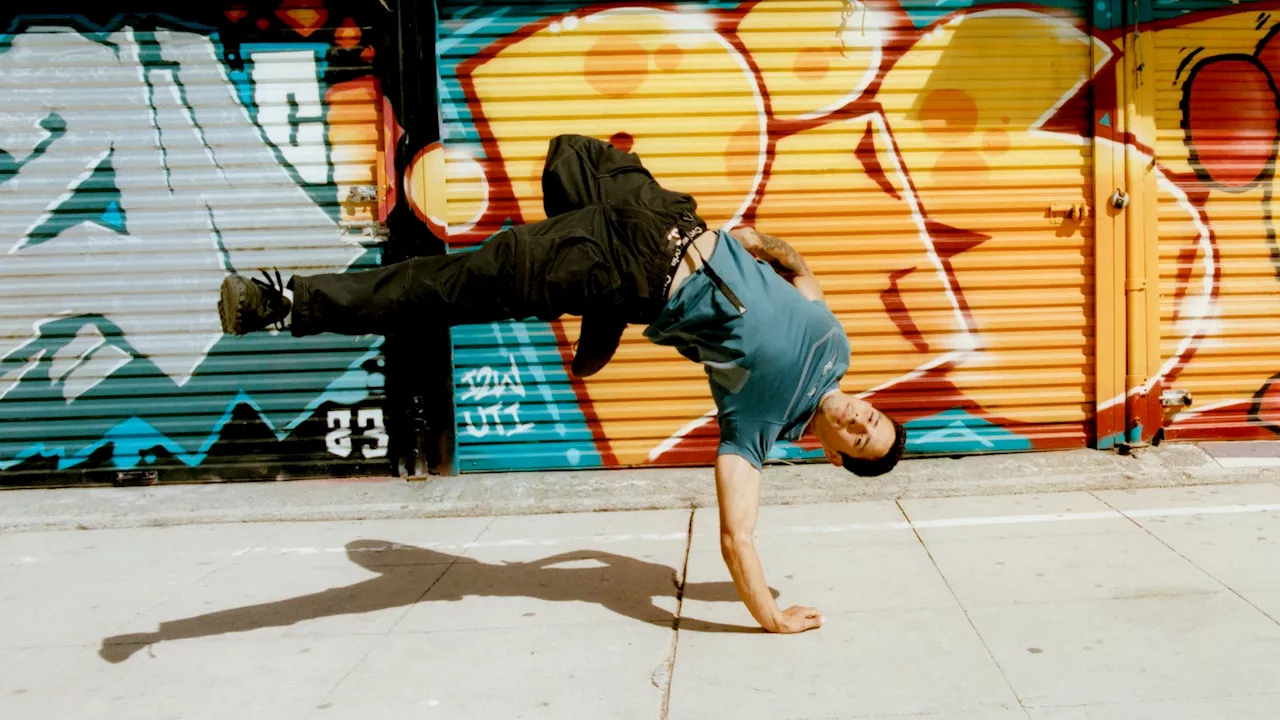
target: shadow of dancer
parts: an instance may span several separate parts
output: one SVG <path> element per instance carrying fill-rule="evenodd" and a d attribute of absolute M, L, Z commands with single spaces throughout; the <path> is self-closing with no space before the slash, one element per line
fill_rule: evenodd
<path fill-rule="evenodd" d="M 605 552 L 588 550 L 568 552 L 528 562 L 491 564 L 432 550 L 377 540 L 357 540 L 345 546 L 349 560 L 377 574 L 369 580 L 312 594 L 161 623 L 156 631 L 104 638 L 99 654 L 106 661 L 119 664 L 140 650 L 163 641 L 198 638 L 290 625 L 325 617 L 366 613 L 428 601 L 459 601 L 468 596 L 525 597 L 552 602 L 576 601 L 598 604 L 620 615 L 663 627 L 675 627 L 675 615 L 653 602 L 655 597 L 678 597 L 677 572 L 668 566 Z M 708 602 L 740 602 L 737 592 L 731 582 L 686 583 L 681 597 Z M 405 595 L 406 581 L 427 565 L 450 566 L 422 597 Z M 708 632 L 760 632 L 759 628 L 680 618 L 680 629 Z M 564 564 L 587 561 L 595 564 L 588 567 L 555 567 Z M 439 580 L 457 570 L 457 574 L 442 586 Z"/>

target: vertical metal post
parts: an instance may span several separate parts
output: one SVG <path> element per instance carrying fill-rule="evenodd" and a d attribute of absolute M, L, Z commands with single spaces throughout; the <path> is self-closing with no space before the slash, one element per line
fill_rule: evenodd
<path fill-rule="evenodd" d="M 418 477 L 431 474 L 456 474 L 454 417 L 452 347 L 449 329 L 425 326 L 417 333 L 388 337 L 385 346 L 388 381 L 388 401 L 393 407 L 391 428 L 393 468 L 398 476 Z M 437 17 L 435 3 L 420 3 L 415 0 L 386 0 L 392 13 L 398 53 L 395 69 L 395 87 L 388 92 L 396 97 L 399 126 L 403 133 L 396 146 L 394 169 L 401 186 L 400 199 L 387 219 L 390 238 L 383 262 L 388 264 L 413 257 L 444 254 L 447 246 L 413 213 L 403 178 L 420 151 L 440 139 L 436 57 Z"/>
<path fill-rule="evenodd" d="M 1111 449 L 1124 440 L 1125 420 L 1127 308 L 1125 299 L 1126 247 L 1125 211 L 1113 205 L 1114 194 L 1125 182 L 1124 158 L 1115 138 L 1122 138 L 1125 119 L 1123 69 L 1115 64 L 1108 64 L 1108 49 L 1095 41 L 1091 51 L 1092 74 L 1094 79 L 1093 114 L 1089 121 L 1093 124 L 1094 213 L 1095 333 L 1095 429 L 1094 446 L 1100 449 Z M 1111 18 L 1121 17 L 1123 0 L 1109 0 L 1096 5 L 1091 3 L 1091 29 L 1110 27 Z M 1110 136 L 1104 135 L 1107 127 L 1113 129 Z M 1106 72 L 1117 77 L 1105 78 Z"/>
<path fill-rule="evenodd" d="M 1125 142 L 1125 184 L 1130 200 L 1125 212 L 1126 244 L 1126 269 L 1127 344 L 1125 445 L 1133 447 L 1147 444 L 1161 427 L 1159 372 L 1161 363 L 1160 330 L 1158 234 L 1158 188 L 1153 159 L 1132 142 Z M 1155 61 L 1154 34 L 1149 32 L 1151 12 L 1150 0 L 1125 0 L 1123 101 L 1126 134 L 1149 147 L 1155 147 Z"/>

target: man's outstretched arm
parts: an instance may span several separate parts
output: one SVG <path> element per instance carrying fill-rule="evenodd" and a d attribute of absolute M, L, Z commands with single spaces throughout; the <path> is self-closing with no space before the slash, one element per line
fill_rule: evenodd
<path fill-rule="evenodd" d="M 822 621 L 820 613 L 814 608 L 794 606 L 782 611 L 775 601 L 765 578 L 763 569 L 754 545 L 754 535 L 759 505 L 761 472 L 739 455 L 724 454 L 717 458 L 715 471 L 720 513 L 720 537 L 722 554 L 740 596 L 753 616 L 765 630 L 778 633 L 796 633 L 819 627 Z"/>
<path fill-rule="evenodd" d="M 771 263 L 780 274 L 790 275 L 789 281 L 809 300 L 822 301 L 824 297 L 820 283 L 803 258 L 794 248 L 781 239 L 749 227 L 737 227 L 729 230 L 729 234 L 740 242 L 752 255 Z"/>

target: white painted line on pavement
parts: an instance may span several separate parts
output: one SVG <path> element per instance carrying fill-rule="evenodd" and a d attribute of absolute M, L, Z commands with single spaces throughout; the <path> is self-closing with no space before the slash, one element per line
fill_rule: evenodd
<path fill-rule="evenodd" d="M 1280 457 L 1226 457 L 1210 456 L 1224 468 L 1248 468 L 1252 467 L 1267 468 L 1280 467 Z"/>
<path fill-rule="evenodd" d="M 1250 505 L 1230 505 L 1220 506 L 1175 508 L 1152 510 L 1138 510 L 1124 511 L 1128 517 L 1170 517 L 1174 516 L 1230 514 L 1266 512 L 1280 511 L 1280 504 L 1252 504 Z"/>
<path fill-rule="evenodd" d="M 1122 520 L 1128 518 L 1180 517 L 1199 515 L 1223 515 L 1280 512 L 1280 503 L 1180 507 L 1039 514 L 1005 515 L 948 518 L 914 521 L 897 521 L 814 526 L 782 526 L 775 529 L 766 526 L 758 529 L 758 535 L 776 536 L 790 534 L 830 534 L 872 531 L 978 527 L 1104 520 Z M 266 546 L 198 554 L 205 556 L 298 555 L 352 553 L 369 553 L 422 550 L 439 551 L 462 551 L 485 548 L 534 547 L 582 544 L 597 545 L 651 541 L 681 541 L 687 538 L 687 532 L 602 534 L 544 538 L 514 538 L 501 540 L 446 543 L 425 542 L 418 544 L 388 543 L 364 547 Z M 22 556 L 13 563 L 32 563 L 41 561 L 34 557 Z"/>
<path fill-rule="evenodd" d="M 1280 511 L 1280 504 L 1252 504 L 1248 505 L 1197 506 L 1189 507 L 1145 509 L 1121 511 L 1112 510 L 1104 511 L 949 518 L 928 520 L 875 523 L 859 523 L 830 526 L 790 526 L 787 531 L 801 533 L 836 533 L 860 530 L 953 528 L 1100 520 L 1114 519 L 1255 513 Z"/>
<path fill-rule="evenodd" d="M 308 554 L 353 552 L 357 553 L 419 550 L 464 550 L 477 548 L 530 547 L 547 546 L 570 543 L 609 544 L 636 541 L 660 541 L 683 540 L 688 536 L 686 532 L 660 534 L 649 533 L 639 534 L 598 535 L 528 539 L 520 538 L 486 542 L 405 544 L 397 543 L 355 548 L 337 547 L 320 548 L 311 546 L 279 547 L 261 546 L 239 550 L 229 553 L 214 553 L 221 555 L 240 556 L 256 554 Z"/>
<path fill-rule="evenodd" d="M 1280 512 L 1280 504 L 1254 504 L 1145 509 L 1125 511 L 1103 511 L 948 518 L 907 522 L 854 523 L 825 526 L 785 526 L 775 530 L 765 527 L 758 530 L 759 535 L 810 534 L 828 534 L 869 531 L 978 527 L 1009 525 L 1029 525 L 1046 523 L 1140 518 Z M 590 535 L 548 538 L 519 538 L 486 542 L 478 541 L 463 543 L 426 543 L 419 545 L 391 544 L 352 549 L 351 552 L 381 552 L 419 548 L 433 550 L 464 550 L 484 548 L 533 547 L 580 543 L 609 544 L 636 541 L 668 541 L 683 540 L 687 534 L 681 533 Z M 321 548 L 307 547 L 259 547 L 238 551 L 234 555 L 257 554 L 313 554 L 321 552 L 335 553 L 348 552 L 346 547 Z"/>
<path fill-rule="evenodd" d="M 1123 519 L 1123 515 L 1116 511 L 1085 512 L 1044 514 L 941 519 L 917 521 L 912 524 L 918 529 L 960 527 L 973 527 L 1020 524 L 1038 524 L 1054 522 L 1080 521 L 1110 519 Z"/>

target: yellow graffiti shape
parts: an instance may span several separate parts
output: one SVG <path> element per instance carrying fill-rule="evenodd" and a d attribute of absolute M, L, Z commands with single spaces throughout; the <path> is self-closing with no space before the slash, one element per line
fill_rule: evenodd
<path fill-rule="evenodd" d="M 1161 375 L 1167 381 L 1171 372 L 1181 373 L 1202 337 L 1213 330 L 1215 302 L 1213 296 L 1216 266 L 1207 225 L 1200 221 L 1186 194 L 1172 181 L 1161 175 L 1159 179 L 1158 204 L 1162 357 L 1164 364 Z"/>
<path fill-rule="evenodd" d="M 763 98 L 745 59 L 716 29 L 710 17 L 697 13 L 632 7 L 562 16 L 504 48 L 471 71 L 470 78 L 490 136 L 496 144 L 523 222 L 543 219 L 540 178 L 550 138 L 566 132 L 613 141 L 619 148 L 637 153 L 658 180 L 668 187 L 698 197 L 700 214 L 715 228 L 744 212 L 763 174 L 766 128 Z"/>
<path fill-rule="evenodd" d="M 855 341 L 846 390 L 862 391 L 883 386 L 924 365 L 937 362 L 950 353 L 972 348 L 973 342 L 919 213 L 913 212 L 911 190 L 899 166 L 884 121 L 879 115 L 832 123 L 778 141 L 768 184 L 756 214 L 757 226 L 792 243 L 822 280 L 827 302 Z"/>
<path fill-rule="evenodd" d="M 949 377 L 965 396 L 1000 416 L 1022 422 L 1074 422 L 1086 419 L 1092 396 L 1092 294 L 1091 149 L 1085 138 L 1041 129 L 1089 79 L 1092 68 L 1108 60 L 1109 51 L 1069 21 L 1027 10 L 1001 9 L 956 16 L 922 37 L 887 74 L 878 95 L 924 211 L 933 223 L 934 245 L 950 258 L 958 286 L 972 315 L 981 348 Z"/>
<path fill-rule="evenodd" d="M 779 119 L 808 119 L 824 116 L 859 96 L 874 81 L 884 59 L 883 44 L 895 20 L 886 11 L 863 3 L 846 15 L 849 5 L 845 0 L 764 0 L 751 8 L 738 27 L 737 33 L 759 70 L 768 92 L 773 116 Z"/>
<path fill-rule="evenodd" d="M 442 144 L 434 143 L 423 150 L 412 162 L 406 173 L 406 183 L 408 199 L 420 218 L 425 222 L 433 233 L 440 237 L 448 237 L 448 205 L 446 196 L 447 188 L 445 178 L 445 152 Z"/>
<path fill-rule="evenodd" d="M 1198 333 L 1191 346 L 1195 354 L 1179 365 L 1171 385 L 1192 391 L 1196 410 L 1247 401 L 1280 369 L 1280 285 L 1265 228 L 1274 221 L 1265 218 L 1264 192 L 1261 188 L 1244 193 L 1212 192 L 1204 206 L 1208 224 L 1213 230 L 1216 256 L 1206 255 L 1207 243 L 1190 244 L 1190 239 L 1162 219 L 1160 244 L 1163 276 L 1173 275 L 1174 297 L 1165 297 L 1163 357 L 1176 360 L 1182 338 Z M 1216 266 L 1219 273 L 1216 299 L 1206 300 L 1205 273 Z M 1272 203 L 1271 213 L 1280 211 L 1280 204 Z"/>
<path fill-rule="evenodd" d="M 479 162 L 463 151 L 445 148 L 439 143 L 433 143 L 414 160 L 407 174 L 410 201 L 419 215 L 439 237 L 468 232 L 484 214 L 488 207 L 490 187 L 483 168 Z"/>
<path fill-rule="evenodd" d="M 326 95 L 330 157 L 339 199 L 345 199 L 354 186 L 379 186 L 381 178 L 385 176 L 385 158 L 381 157 L 380 148 L 381 135 L 380 92 L 372 79 L 362 79 L 336 85 Z M 343 209 L 344 218 L 351 220 L 373 220 L 372 205 L 345 205 Z"/>

